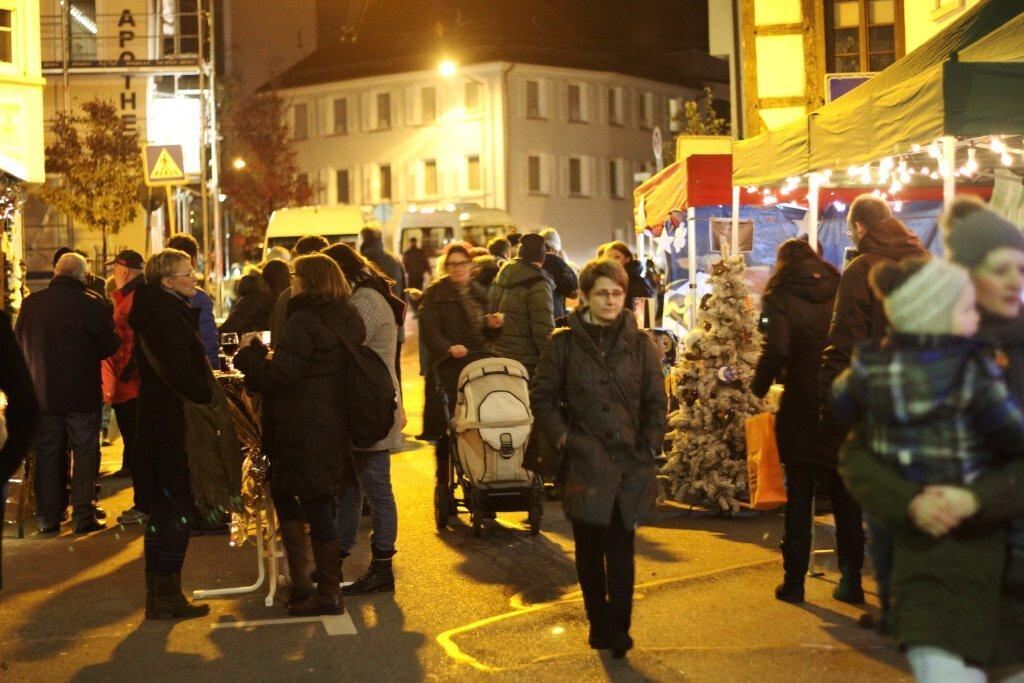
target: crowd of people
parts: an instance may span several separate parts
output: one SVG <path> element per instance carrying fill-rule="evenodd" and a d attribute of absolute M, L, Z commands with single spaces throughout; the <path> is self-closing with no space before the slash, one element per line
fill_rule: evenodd
<path fill-rule="evenodd" d="M 857 254 L 841 274 L 803 239 L 783 242 L 763 300 L 764 349 L 751 390 L 763 397 L 774 380 L 786 384 L 777 418 L 777 441 L 786 476 L 785 532 L 782 545 L 784 577 L 775 594 L 780 601 L 802 603 L 810 553 L 813 503 L 816 486 L 828 494 L 835 520 L 837 555 L 841 576 L 833 598 L 852 604 L 865 603 L 861 577 L 865 553 L 864 525 L 882 610 L 877 617 L 865 612 L 860 623 L 897 639 L 918 681 L 1024 681 L 1024 497 L 1021 480 L 1024 419 L 1019 408 L 1024 398 L 1024 235 L 974 197 L 959 197 L 940 219 L 947 258 L 930 257 L 916 235 L 892 214 L 889 203 L 865 194 L 850 205 L 847 222 Z"/>
<path fill-rule="evenodd" d="M 657 499 L 656 468 L 666 429 L 666 402 L 659 345 L 637 325 L 634 301 L 654 296 L 657 284 L 624 242 L 608 242 L 579 270 L 566 259 L 556 230 L 494 238 L 484 247 L 452 242 L 434 263 L 414 239 L 400 258 L 388 253 L 378 230 L 366 228 L 358 249 L 311 234 L 296 241 L 289 263 L 273 259 L 242 277 L 232 311 L 217 329 L 211 299 L 196 283 L 197 242 L 180 234 L 147 259 L 128 249 L 113 258 L 110 301 L 82 255 L 66 249 L 56 255 L 51 286 L 27 297 L 11 337 L 8 320 L 0 338 L 11 435 L 0 455 L 4 482 L 33 444 L 39 533 L 56 534 L 69 505 L 75 534 L 103 529 L 105 512 L 96 505 L 102 406 L 111 406 L 124 439 L 124 469 L 132 478 L 135 504 L 117 519 L 122 524 L 145 523 L 146 616 L 159 619 L 199 616 L 208 611 L 183 597 L 181 571 L 193 528 L 224 525 L 196 514 L 189 486 L 184 404 L 210 402 L 211 368 L 221 367 L 220 333 L 245 337 L 231 364 L 263 398 L 264 447 L 271 458 L 270 484 L 292 582 L 288 611 L 301 616 L 343 612 L 343 596 L 394 590 L 398 513 L 391 483 L 390 454 L 402 445 L 405 423 L 400 370 L 407 301 L 417 316 L 426 401 L 421 439 L 436 443 L 438 484 L 448 477 L 449 437 L 442 407 L 442 363 L 490 353 L 519 361 L 529 373 L 535 428 L 530 465 L 556 480 L 573 532 L 577 571 L 590 628 L 589 645 L 622 657 L 630 648 L 635 532 Z M 832 597 L 857 606 L 866 602 L 862 576 L 868 545 L 882 610 L 862 615 L 862 625 L 895 637 L 919 680 L 1020 680 L 1024 646 L 1024 494 L 1021 490 L 1024 386 L 1024 235 L 973 198 L 957 199 L 940 220 L 948 258 L 933 257 L 881 199 L 864 194 L 850 205 L 847 222 L 857 255 L 840 274 L 805 238 L 784 241 L 762 300 L 764 347 L 750 390 L 763 397 L 775 382 L 785 384 L 776 423 L 787 491 L 779 600 L 801 604 L 811 552 L 815 493 L 827 492 L 835 522 L 839 580 Z M 367 370 L 360 348 L 372 352 L 394 397 L 373 440 L 357 427 L 363 399 L 354 388 Z M 370 566 L 343 589 L 343 561 L 353 551 L 365 505 L 371 513 Z"/>

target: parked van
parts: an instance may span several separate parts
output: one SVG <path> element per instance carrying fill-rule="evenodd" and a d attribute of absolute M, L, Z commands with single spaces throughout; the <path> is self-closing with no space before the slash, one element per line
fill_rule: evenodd
<path fill-rule="evenodd" d="M 313 206 L 278 209 L 271 215 L 264 240 L 263 251 L 264 259 L 269 250 L 275 247 L 281 247 L 290 250 L 302 236 L 312 234 L 323 235 L 331 244 L 342 241 L 356 247 L 359 233 L 365 227 L 379 227 L 375 218 L 371 215 L 365 214 L 360 207 L 347 205 L 335 205 L 333 206 Z"/>
<path fill-rule="evenodd" d="M 452 241 L 464 241 L 476 246 L 484 247 L 493 237 L 504 236 L 516 230 L 510 216 L 500 209 L 485 209 L 474 203 L 448 204 L 442 207 L 410 208 L 400 219 L 396 236 L 395 249 L 400 254 L 409 248 L 410 240 L 416 238 L 432 260 Z"/>

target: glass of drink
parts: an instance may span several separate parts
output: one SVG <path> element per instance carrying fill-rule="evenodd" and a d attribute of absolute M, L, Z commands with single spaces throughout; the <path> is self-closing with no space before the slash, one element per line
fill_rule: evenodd
<path fill-rule="evenodd" d="M 228 357 L 229 367 L 230 365 L 230 360 L 237 352 L 239 348 L 239 337 L 237 333 L 233 332 L 228 332 L 220 334 L 220 344 L 224 354 Z"/>

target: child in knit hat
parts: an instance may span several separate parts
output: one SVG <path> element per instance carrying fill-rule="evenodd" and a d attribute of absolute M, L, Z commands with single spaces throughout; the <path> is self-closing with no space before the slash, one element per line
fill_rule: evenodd
<path fill-rule="evenodd" d="M 885 468 L 898 476 L 891 500 L 904 501 L 931 484 L 961 485 L 1024 451 L 1024 417 L 1009 396 L 998 369 L 983 344 L 972 339 L 978 325 L 973 286 L 964 267 L 935 259 L 908 259 L 900 263 L 881 263 L 872 270 L 869 282 L 883 303 L 893 331 L 884 340 L 863 345 L 855 351 L 850 368 L 833 384 L 832 395 L 835 413 L 855 426 L 875 457 L 855 467 Z M 995 621 L 1006 554 L 1006 537 L 1003 528 L 968 526 L 935 538 L 915 526 L 914 507 L 904 502 L 890 504 L 858 487 L 864 480 L 879 480 L 852 469 L 855 464 L 843 461 L 841 468 L 853 493 L 873 515 L 882 519 L 895 534 L 890 623 L 893 633 L 904 648 L 918 680 L 964 680 L 984 673 L 976 666 L 988 660 L 995 640 Z"/>

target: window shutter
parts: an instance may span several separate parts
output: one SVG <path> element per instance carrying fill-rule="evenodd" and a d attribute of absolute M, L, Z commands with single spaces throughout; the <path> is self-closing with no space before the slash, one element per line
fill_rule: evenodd
<path fill-rule="evenodd" d="M 360 94 L 361 108 L 361 116 L 362 122 L 361 127 L 363 131 L 373 131 L 376 127 L 376 94 L 372 92 Z"/>
<path fill-rule="evenodd" d="M 553 84 L 549 81 L 545 79 L 538 80 L 539 110 L 541 118 L 551 118 L 552 114 L 551 109 L 552 90 Z"/>

